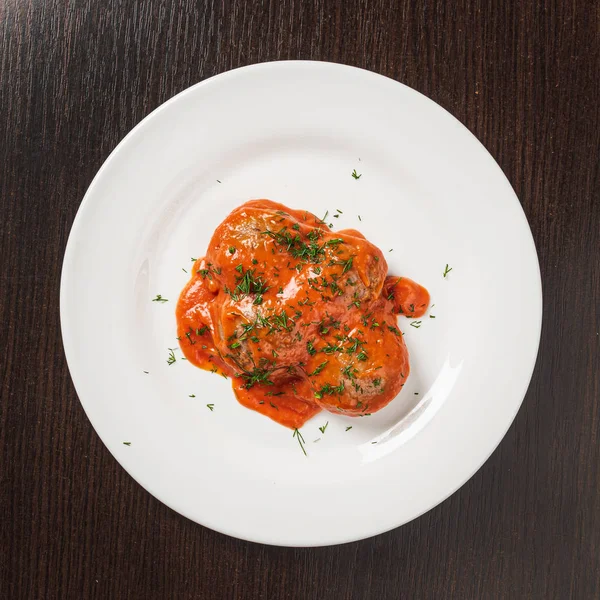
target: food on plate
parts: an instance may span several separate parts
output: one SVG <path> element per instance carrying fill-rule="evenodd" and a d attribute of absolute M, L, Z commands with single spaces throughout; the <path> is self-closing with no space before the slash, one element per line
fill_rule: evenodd
<path fill-rule="evenodd" d="M 355 229 L 332 231 L 323 221 L 308 211 L 291 209 L 270 200 L 252 200 L 235 209 L 215 230 L 205 257 L 196 260 L 191 278 L 181 293 L 176 310 L 179 342 L 185 357 L 194 365 L 232 378 L 234 392 L 240 403 L 290 428 L 298 428 L 323 409 L 348 416 L 366 416 L 383 408 L 400 392 L 410 372 L 408 353 L 396 320 L 398 314 L 415 318 L 423 315 L 429 304 L 429 295 L 426 289 L 408 278 L 387 276 L 388 267 L 382 252 Z"/>

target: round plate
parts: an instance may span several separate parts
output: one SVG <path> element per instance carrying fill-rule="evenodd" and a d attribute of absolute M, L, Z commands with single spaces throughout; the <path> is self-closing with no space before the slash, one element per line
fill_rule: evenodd
<path fill-rule="evenodd" d="M 474 136 L 452 116 L 426 97 L 391 79 L 351 67 L 317 62 L 276 62 L 234 70 L 193 86 L 155 110 L 119 144 L 95 177 L 78 211 L 66 249 L 61 284 L 61 322 L 65 349 L 73 381 L 89 419 L 112 454 L 141 485 L 170 507 L 203 525 L 243 539 L 279 545 L 312 546 L 340 543 L 367 537 L 406 523 L 441 502 L 475 473 L 505 435 L 524 397 L 535 363 L 541 327 L 541 283 L 534 243 L 520 204 L 499 167 Z M 385 252 L 391 274 L 409 276 L 429 288 L 434 306 L 419 322 L 398 319 L 411 357 L 411 375 L 403 391 L 387 408 L 369 417 L 356 419 L 322 412 L 302 428 L 307 457 L 289 430 L 236 403 L 229 381 L 185 363 L 176 341 L 175 304 L 195 258 L 203 254 L 215 228 L 232 209 L 251 198 L 266 198 L 322 215 L 337 228 L 356 227 Z M 169 348 L 175 348 L 176 363 L 167 364 Z M 169 302 L 151 301 L 158 293 Z"/>

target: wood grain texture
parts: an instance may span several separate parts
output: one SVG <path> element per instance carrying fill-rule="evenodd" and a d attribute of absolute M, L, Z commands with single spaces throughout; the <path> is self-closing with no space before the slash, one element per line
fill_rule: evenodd
<path fill-rule="evenodd" d="M 594 0 L 456 0 L 452 2 L 373 0 L 163 0 L 0 0 L 0 573 L 0 599 L 76 598 L 429 599 L 600 598 L 600 358 L 599 347 L 600 317 L 600 9 Z M 231 68 L 262 61 L 293 58 L 328 60 L 368 68 L 408 84 L 447 108 L 485 144 L 514 186 L 530 223 L 540 257 L 545 296 L 544 328 L 537 367 L 524 404 L 506 437 L 482 469 L 450 499 L 410 524 L 372 539 L 339 547 L 315 549 L 274 548 L 235 540 L 196 525 L 168 509 L 138 486 L 109 454 L 92 429 L 75 395 L 62 350 L 58 313 L 60 268 L 69 230 L 85 190 L 109 153 L 130 129 L 159 104 L 194 83 Z"/>

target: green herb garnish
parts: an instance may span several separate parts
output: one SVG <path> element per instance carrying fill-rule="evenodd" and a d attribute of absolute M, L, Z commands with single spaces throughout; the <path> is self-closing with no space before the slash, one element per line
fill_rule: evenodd
<path fill-rule="evenodd" d="M 343 260 L 335 262 L 334 264 L 338 265 L 343 266 L 342 275 L 343 275 L 351 269 L 353 264 L 353 260 L 354 256 L 350 256 L 347 260 Z"/>
<path fill-rule="evenodd" d="M 232 298 L 238 294 L 246 295 L 251 294 L 257 294 L 262 295 L 270 288 L 263 279 L 264 278 L 255 276 L 255 269 L 249 269 L 239 278 L 237 278 L 237 285 L 232 294 Z M 242 269 L 238 272 L 242 273 Z"/>
<path fill-rule="evenodd" d="M 302 435 L 299 430 L 296 427 L 294 430 L 293 437 L 296 437 L 301 448 L 301 449 L 305 456 L 308 456 L 304 447 L 305 441 Z"/>
<path fill-rule="evenodd" d="M 345 388 L 343 380 L 338 386 L 332 386 L 331 384 L 327 383 L 322 386 L 320 390 L 314 392 L 314 398 L 321 399 L 325 395 L 334 395 L 336 394 L 341 395 Z"/>
<path fill-rule="evenodd" d="M 249 389 L 256 384 L 274 385 L 270 378 L 274 368 L 267 368 L 268 361 L 265 359 L 260 362 L 258 367 L 255 366 L 252 370 L 243 370 L 239 375 L 245 382 L 245 388 Z"/>
<path fill-rule="evenodd" d="M 308 375 L 310 376 L 314 376 L 319 374 L 324 368 L 328 363 L 328 361 L 324 361 L 324 362 L 320 364 L 315 368 L 313 372 Z"/>

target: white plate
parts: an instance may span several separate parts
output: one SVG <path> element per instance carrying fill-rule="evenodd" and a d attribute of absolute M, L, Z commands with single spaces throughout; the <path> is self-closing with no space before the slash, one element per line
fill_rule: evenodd
<path fill-rule="evenodd" d="M 61 285 L 61 323 L 67 359 L 79 397 L 95 429 L 114 456 L 142 486 L 173 509 L 210 528 L 248 540 L 289 546 L 315 546 L 353 541 L 402 525 L 441 502 L 474 474 L 502 439 L 523 400 L 535 363 L 541 327 L 541 283 L 534 243 L 520 204 L 499 167 L 474 136 L 442 108 L 410 88 L 379 75 L 346 66 L 312 62 L 280 62 L 252 66 L 225 73 L 194 86 L 170 100 L 139 124 L 112 153 L 90 186 L 73 225 L 65 257 Z M 193 258 L 204 253 L 214 228 L 234 207 L 251 198 L 268 198 L 317 213 L 343 211 L 333 226 L 358 228 L 386 253 L 391 273 L 409 276 L 429 288 L 435 306 L 417 328 L 399 319 L 411 357 L 412 373 L 402 393 L 384 411 L 359 420 L 323 412 L 303 427 L 308 457 L 304 456 L 291 431 L 238 404 L 227 381 L 180 360 L 168 367 L 167 348 L 177 348 L 174 308 Z M 157 293 L 169 299 L 165 304 L 150 301 Z M 447 263 L 453 268 L 446 278 L 441 275 Z M 357 180 L 351 176 L 353 168 L 363 175 Z M 329 422 L 324 435 L 317 428 Z"/>

